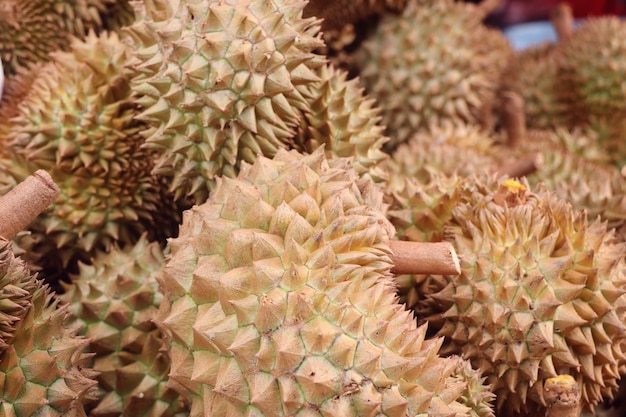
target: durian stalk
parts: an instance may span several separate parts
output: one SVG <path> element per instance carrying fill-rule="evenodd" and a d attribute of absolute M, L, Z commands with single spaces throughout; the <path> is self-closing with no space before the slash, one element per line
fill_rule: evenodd
<path fill-rule="evenodd" d="M 544 389 L 543 391 L 545 400 L 548 406 L 547 409 L 546 417 L 580 417 L 580 394 L 579 387 L 575 379 L 570 375 L 559 375 L 559 376 L 547 379 L 544 384 Z"/>
<path fill-rule="evenodd" d="M 459 260 L 453 245 L 449 242 L 420 242 L 398 241 L 390 241 L 389 243 L 392 253 L 392 261 L 394 265 L 392 272 L 398 275 L 409 274 L 453 275 L 460 275 L 460 265 Z"/>
<path fill-rule="evenodd" d="M 529 175 L 540 169 L 543 164 L 544 159 L 542 154 L 538 152 L 533 152 L 510 164 L 505 164 L 497 169 L 496 172 L 500 174 L 509 176 L 511 178 L 518 178 Z"/>
<path fill-rule="evenodd" d="M 552 12 L 550 17 L 551 17 L 552 24 L 557 34 L 559 42 L 565 41 L 571 37 L 574 32 L 574 20 L 572 10 L 570 5 L 566 3 L 559 3 Z"/>
<path fill-rule="evenodd" d="M 18 232 L 22 230 L 44 210 L 51 204 L 58 195 L 60 190 L 51 177 L 45 170 L 38 170 L 32 175 L 31 175 L 9 192 L 0 198 L 0 236 L 8 240 L 13 239 Z"/>
<path fill-rule="evenodd" d="M 511 91 L 504 91 L 501 96 L 503 104 L 505 130 L 508 138 L 506 145 L 511 148 L 517 147 L 524 140 L 527 135 L 526 128 L 526 122 L 524 112 L 524 102 L 521 96 L 515 92 Z"/>

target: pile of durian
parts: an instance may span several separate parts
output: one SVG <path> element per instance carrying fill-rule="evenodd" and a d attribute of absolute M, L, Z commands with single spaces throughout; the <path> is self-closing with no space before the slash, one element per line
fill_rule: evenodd
<path fill-rule="evenodd" d="M 403 0 L 0 0 L 0 53 L 5 79 L 0 106 L 0 196 L 8 193 L 39 169 L 48 172 L 61 191 L 51 205 L 16 236 L 0 236 L 0 416 L 299 417 L 531 417 L 625 416 L 626 409 L 626 197 L 626 23 L 610 16 L 591 18 L 574 28 L 567 6 L 556 8 L 553 17 L 559 41 L 516 52 L 501 32 L 483 23 L 500 1 Z M 457 275 L 429 269 L 428 253 L 420 274 L 403 274 L 396 269 L 393 245 L 397 242 L 448 243 L 459 260 Z"/>

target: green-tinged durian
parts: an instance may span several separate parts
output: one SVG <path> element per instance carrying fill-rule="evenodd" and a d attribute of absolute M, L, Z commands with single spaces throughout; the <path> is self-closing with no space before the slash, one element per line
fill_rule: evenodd
<path fill-rule="evenodd" d="M 420 132 L 413 135 L 393 151 L 390 158 L 384 166 L 390 173 L 389 184 L 392 190 L 398 186 L 403 189 L 405 178 L 413 178 L 424 184 L 431 184 L 438 175 L 449 176 L 455 174 L 463 177 L 485 170 L 496 170 L 501 163 L 502 155 L 496 146 L 496 138 L 474 125 L 460 124 L 456 126 L 435 127 L 429 132 Z"/>
<path fill-rule="evenodd" d="M 348 24 L 355 23 L 370 16 L 382 14 L 389 11 L 398 12 L 402 10 L 406 4 L 406 0 L 310 0 L 304 10 L 304 16 L 314 16 L 323 19 L 322 25 L 322 29 L 326 31 L 334 29 L 339 29 Z"/>
<path fill-rule="evenodd" d="M 514 152 L 519 154 L 531 152 L 540 152 L 542 156 L 541 168 L 527 177 L 531 187 L 541 183 L 556 192 L 558 196 L 572 204 L 575 209 L 587 211 L 589 219 L 594 219 L 599 216 L 608 223 L 609 228 L 621 226 L 626 220 L 626 179 L 615 166 L 611 165 L 611 155 L 600 145 L 598 135 L 592 130 L 556 128 L 549 130 L 530 130 Z"/>
<path fill-rule="evenodd" d="M 524 101 L 524 110 L 528 127 L 535 129 L 547 129 L 570 124 L 568 117 L 568 107 L 563 102 L 558 90 L 559 64 L 559 50 L 556 44 L 546 43 L 531 46 L 516 53 L 514 58 L 505 71 L 503 78 L 503 89 L 513 91 L 520 95 Z"/>
<path fill-rule="evenodd" d="M 144 235 L 135 245 L 122 249 L 115 247 L 108 253 L 98 253 L 90 264 L 81 264 L 78 274 L 71 276 L 71 283 L 65 285 L 65 293 L 60 297 L 68 306 L 72 319 L 81 326 L 81 334 L 90 340 L 88 350 L 95 353 L 90 366 L 98 373 L 97 379 L 99 386 L 98 404 L 89 414 L 94 417 L 130 416 L 170 417 L 184 411 L 185 406 L 178 393 L 166 386 L 170 367 L 169 357 L 163 346 L 161 333 L 152 320 L 155 316 L 163 297 L 158 288 L 156 276 L 164 261 L 164 253 L 157 242 L 150 243 Z"/>
<path fill-rule="evenodd" d="M 583 408 L 591 410 L 615 391 L 626 356 L 622 349 L 626 334 L 624 322 L 626 283 L 626 244 L 616 242 L 613 233 L 601 221 L 588 222 L 585 211 L 574 211 L 570 204 L 541 186 L 531 192 L 527 183 L 512 180 L 498 181 L 494 178 L 485 179 L 471 198 L 456 206 L 446 227 L 446 240 L 452 242 L 460 259 L 462 273 L 457 277 L 447 277 L 448 284 L 441 292 L 431 295 L 441 312 L 425 318 L 443 325 L 437 335 L 445 336 L 443 352 L 461 355 L 483 372 L 497 397 L 496 412 L 500 415 L 538 415 L 546 406 L 543 395 L 543 381 L 561 374 L 570 374 L 578 383 Z"/>
<path fill-rule="evenodd" d="M 626 76 L 626 23 L 615 16 L 590 17 L 563 43 L 561 51 L 562 57 L 561 61 L 560 82 L 559 90 L 568 95 L 573 95 L 568 102 L 572 108 L 571 112 L 576 123 L 581 124 L 587 123 L 594 117 L 610 117 L 615 120 L 623 119 L 626 115 L 626 90 L 623 85 L 623 81 Z"/>
<path fill-rule="evenodd" d="M 207 201 L 185 212 L 179 236 L 170 240 L 171 254 L 158 278 L 166 297 L 156 322 L 169 335 L 172 364 L 170 379 L 187 390 L 192 399 L 191 416 L 216 415 L 231 417 L 247 415 L 352 416 L 469 416 L 469 409 L 458 402 L 468 384 L 450 383 L 457 362 L 436 355 L 441 339 L 424 340 L 425 326 L 418 327 L 413 316 L 397 303 L 392 282 L 389 241 L 395 232 L 382 211 L 380 192 L 373 182 L 360 178 L 346 158 L 325 159 L 322 148 L 308 155 L 280 150 L 273 159 L 258 157 L 253 165 L 244 164 L 236 179 L 222 178 Z"/>
<path fill-rule="evenodd" d="M 18 417 L 45 416 L 85 416 L 84 405 L 92 400 L 93 389 L 96 383 L 93 379 L 94 373 L 87 365 L 90 355 L 85 351 L 89 340 L 76 336 L 76 329 L 66 326 L 67 308 L 59 303 L 58 298 L 32 274 L 28 273 L 30 277 L 28 305 L 23 315 L 15 325 L 12 342 L 0 353 L 0 392 L 2 415 Z M 12 270 L 27 273 L 27 267 L 22 260 L 13 256 L 9 242 L 3 241 L 0 245 L 3 260 L 0 267 L 7 274 Z"/>
<path fill-rule="evenodd" d="M 143 140 L 140 131 L 146 127 L 135 119 L 137 109 L 130 99 L 130 76 L 123 71 L 131 50 L 113 33 L 96 36 L 92 32 L 85 41 L 74 40 L 71 52 L 59 52 L 42 72 L 19 107 L 18 115 L 12 119 L 9 137 L 12 162 L 8 169 L 18 183 L 39 168 L 48 171 L 61 190 L 60 195 L 51 206 L 29 226 L 31 234 L 18 244 L 28 250 L 24 255 L 34 264 L 59 269 L 77 260 L 88 260 L 94 250 L 107 250 L 113 242 L 132 243 L 145 231 L 171 236 L 177 232 L 179 218 L 161 180 L 150 172 L 154 167 L 154 151 L 142 148 Z"/>
<path fill-rule="evenodd" d="M 303 120 L 300 133 L 296 138 L 295 146 L 310 153 L 324 144 L 327 157 L 352 157 L 355 170 L 362 176 L 367 176 L 377 182 L 384 180 L 388 176 L 380 164 L 388 158 L 388 154 L 382 151 L 382 147 L 389 139 L 383 135 L 384 127 L 380 125 L 380 109 L 374 106 L 374 100 L 367 97 L 355 79 L 347 80 L 347 72 L 328 66 L 322 66 L 317 73 L 321 81 L 309 85 L 306 96 L 311 109 Z"/>
<path fill-rule="evenodd" d="M 49 61 L 49 53 L 58 50 L 65 50 L 69 49 L 72 36 L 85 36 L 89 28 L 96 28 L 97 22 L 88 13 L 83 0 L 3 0 L 0 6 L 0 57 L 5 75 L 9 77 L 13 75 L 19 67 L 27 66 L 32 63 Z"/>
<path fill-rule="evenodd" d="M 424 7 L 415 1 L 410 1 L 401 16 L 388 16 L 382 20 L 372 38 L 364 42 L 354 58 L 360 70 L 361 81 L 368 91 L 380 104 L 383 110 L 383 122 L 388 128 L 387 134 L 391 137 L 390 145 L 396 145 L 405 141 L 419 130 L 427 130 L 437 126 L 462 123 L 487 123 L 499 84 L 500 75 L 507 60 L 502 58 L 512 53 L 510 46 L 502 34 L 481 24 L 483 15 L 470 5 L 450 0 L 443 0 Z"/>
<path fill-rule="evenodd" d="M 178 197 L 193 196 L 198 204 L 206 199 L 218 176 L 235 176 L 242 160 L 251 162 L 260 154 L 271 157 L 280 148 L 287 148 L 296 133 L 303 111 L 308 111 L 308 106 L 300 90 L 319 80 L 313 71 L 324 63 L 323 57 L 312 52 L 323 45 L 319 35 L 319 24 L 315 18 L 302 18 L 305 1 L 269 0 L 222 1 L 188 0 L 175 1 L 158 0 L 145 4 L 136 11 L 137 21 L 127 29 L 136 51 L 134 66 L 139 72 L 132 87 L 144 111 L 139 117 L 151 126 L 144 133 L 147 139 L 147 146 L 160 152 L 154 172 L 169 178 L 171 191 Z"/>

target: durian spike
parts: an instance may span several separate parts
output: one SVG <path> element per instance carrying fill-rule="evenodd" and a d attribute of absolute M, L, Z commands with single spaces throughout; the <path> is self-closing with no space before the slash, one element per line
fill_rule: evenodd
<path fill-rule="evenodd" d="M 580 389 L 575 379 L 570 375 L 561 375 L 550 378 L 545 381 L 543 390 L 544 398 L 547 404 L 547 410 L 546 417 L 579 417 L 581 412 L 580 407 Z"/>
<path fill-rule="evenodd" d="M 8 240 L 12 239 L 53 202 L 60 192 L 59 188 L 48 173 L 43 170 L 38 170 L 6 194 L 0 198 L 0 236 Z"/>
<path fill-rule="evenodd" d="M 524 102 L 522 97 L 514 91 L 504 91 L 501 95 L 503 106 L 505 129 L 508 138 L 506 145 L 511 148 L 515 148 L 524 140 L 527 135 L 526 126 L 526 122 L 524 112 Z"/>
<path fill-rule="evenodd" d="M 496 170 L 497 174 L 506 175 L 511 178 L 518 178 L 532 174 L 542 167 L 544 160 L 543 154 L 536 152 L 528 154 L 511 164 L 509 163 L 505 163 Z"/>
<path fill-rule="evenodd" d="M 390 241 L 389 243 L 392 253 L 391 257 L 394 265 L 392 272 L 397 275 L 412 274 L 451 275 L 456 275 L 460 274 L 460 265 L 459 260 L 453 245 L 449 242 L 421 242 L 399 241 Z"/>
<path fill-rule="evenodd" d="M 551 13 L 550 17 L 558 38 L 559 42 L 565 41 L 571 37 L 574 32 L 574 19 L 572 9 L 570 5 L 566 3 L 559 3 Z"/>

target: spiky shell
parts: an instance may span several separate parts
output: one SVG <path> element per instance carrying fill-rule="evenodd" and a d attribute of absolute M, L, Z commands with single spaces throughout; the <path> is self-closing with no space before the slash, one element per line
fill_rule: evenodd
<path fill-rule="evenodd" d="M 567 116 L 567 107 L 563 102 L 558 90 L 558 79 L 560 71 L 558 58 L 559 50 L 555 44 L 546 42 L 542 44 L 528 47 L 516 53 L 514 57 L 509 64 L 503 76 L 503 89 L 513 91 L 520 95 L 524 101 L 524 110 L 527 126 L 534 129 L 545 129 L 563 125 L 567 126 L 570 122 Z"/>
<path fill-rule="evenodd" d="M 37 287 L 37 282 L 33 277 L 27 265 L 23 262 L 16 260 L 8 242 L 4 239 L 0 239 L 0 352 L 4 351 L 13 341 L 15 331 L 27 313 L 31 305 L 31 300 L 32 294 Z"/>
<path fill-rule="evenodd" d="M 82 0 L 4 0 L 0 6 L 0 57 L 2 61 L 4 73 L 8 76 L 12 76 L 18 68 L 34 63 L 47 61 L 50 53 L 57 50 L 68 50 L 72 36 L 84 36 L 90 28 L 94 28 L 97 22 L 91 19 Z"/>
<path fill-rule="evenodd" d="M 406 4 L 406 0 L 323 0 L 310 0 L 304 10 L 305 16 L 314 16 L 323 19 L 322 28 L 325 31 L 339 29 L 347 24 L 354 23 L 360 20 L 389 11 L 400 12 Z"/>
<path fill-rule="evenodd" d="M 372 38 L 366 41 L 356 55 L 355 60 L 360 69 L 361 80 L 369 94 L 383 104 L 383 123 L 387 126 L 392 146 L 404 142 L 417 131 L 448 124 L 481 122 L 491 110 L 502 67 L 502 49 L 511 49 L 502 34 L 487 29 L 481 22 L 482 15 L 471 12 L 467 5 L 449 0 L 444 0 L 425 7 L 410 0 L 401 17 L 389 16 L 382 20 Z M 500 47 L 483 48 L 485 43 L 498 43 Z M 490 36 L 498 39 L 487 40 Z"/>
<path fill-rule="evenodd" d="M 458 356 L 451 356 L 456 363 L 456 367 L 452 374 L 452 378 L 462 381 L 466 387 L 461 397 L 460 402 L 469 407 L 471 417 L 494 417 L 493 408 L 491 404 L 495 399 L 495 395 L 491 390 L 489 386 L 485 385 L 485 377 L 482 376 L 480 371 L 472 368 L 471 363 Z"/>
<path fill-rule="evenodd" d="M 568 102 L 579 124 L 584 124 L 594 117 L 604 117 L 608 115 L 615 115 L 622 119 L 626 113 L 626 91 L 623 87 L 623 81 L 626 76 L 626 23 L 614 16 L 592 17 L 584 22 L 564 44 L 562 48 L 562 58 L 560 79 L 562 83 L 559 90 L 567 94 L 574 94 Z"/>
<path fill-rule="evenodd" d="M 212 415 L 232 416 L 261 415 L 359 416 L 364 415 L 411 416 L 464 416 L 468 410 L 456 401 L 465 386 L 445 384 L 453 369 L 452 361 L 436 356 L 440 340 L 424 340 L 425 327 L 417 327 L 414 318 L 396 303 L 391 277 L 388 241 L 394 232 L 372 197 L 378 192 L 372 182 L 361 180 L 345 159 L 326 160 L 321 149 L 310 155 L 280 150 L 273 160 L 262 157 L 243 168 L 236 179 L 223 178 L 207 202 L 186 212 L 179 237 L 171 240 L 171 256 L 158 278 L 167 298 L 156 322 L 171 336 L 172 380 L 189 390 L 192 398 L 191 416 Z"/>
<path fill-rule="evenodd" d="M 298 89 L 318 80 L 312 70 L 323 64 L 323 57 L 311 52 L 322 45 L 318 32 L 319 26 L 314 18 L 302 19 L 303 1 L 267 0 L 225 1 L 183 0 L 178 2 L 156 1 L 153 5 L 147 4 L 137 12 L 137 22 L 128 29 L 137 52 L 134 65 L 140 73 L 133 82 L 133 88 L 144 111 L 139 118 L 151 126 L 145 133 L 148 146 L 159 151 L 155 172 L 171 179 L 171 189 L 177 197 L 192 196 L 201 204 L 214 186 L 216 176 L 235 176 L 241 160 L 253 161 L 258 153 L 272 157 L 278 148 L 286 147 L 295 134 L 303 111 L 309 109 Z"/>
<path fill-rule="evenodd" d="M 484 182 L 482 193 L 474 193 L 472 199 L 456 206 L 447 228 L 447 239 L 454 244 L 460 259 L 462 272 L 458 277 L 449 277 L 447 287 L 432 297 L 444 312 L 427 318 L 444 322 L 438 334 L 446 337 L 444 352 L 462 354 L 486 375 L 497 396 L 497 410 L 504 415 L 535 414 L 545 407 L 542 390 L 543 380 L 562 374 L 571 374 L 580 386 L 582 408 L 591 409 L 616 389 L 619 372 L 625 358 L 622 348 L 626 333 L 623 321 L 626 288 L 624 255 L 626 244 L 615 242 L 613 234 L 599 221 L 588 223 L 586 213 L 574 211 L 569 204 L 542 187 L 531 192 L 526 184 L 508 180 L 501 183 L 492 179 Z"/>
<path fill-rule="evenodd" d="M 20 67 L 16 69 L 16 73 L 10 78 L 5 81 L 2 91 L 2 99 L 0 102 L 0 141 L 4 144 L 3 148 L 8 145 L 8 136 L 10 128 L 10 119 L 19 113 L 18 108 L 19 104 L 27 95 L 38 76 L 41 71 L 45 66 L 41 65 L 32 65 L 28 67 Z M 0 152 L 5 152 L 4 149 Z"/>
<path fill-rule="evenodd" d="M 135 19 L 133 6 L 132 8 L 129 0 L 85 0 L 87 9 L 93 10 L 99 15 L 100 25 L 103 30 L 112 31 L 119 31 L 124 27 L 133 23 Z"/>
<path fill-rule="evenodd" d="M 92 32 L 85 41 L 74 40 L 71 52 L 57 54 L 40 75 L 19 107 L 18 115 L 12 119 L 9 140 L 11 144 L 9 151 L 14 162 L 9 169 L 18 182 L 37 169 L 46 169 L 61 189 L 61 193 L 52 206 L 29 227 L 32 233 L 22 244 L 28 247 L 28 259 L 37 264 L 53 260 L 62 262 L 60 269 L 77 260 L 88 260 L 92 250 L 107 250 L 113 242 L 132 243 L 146 230 L 154 230 L 154 219 L 160 211 L 170 213 L 171 221 L 159 224 L 159 230 L 177 229 L 178 219 L 175 210 L 169 209 L 165 188 L 151 172 L 154 166 L 154 152 L 141 147 L 144 141 L 140 133 L 144 127 L 142 123 L 135 120 L 136 110 L 130 100 L 130 76 L 124 72 L 124 66 L 130 56 L 129 48 L 114 33 L 97 36 Z"/>
<path fill-rule="evenodd" d="M 158 243 L 148 241 L 145 235 L 135 245 L 124 248 L 114 247 L 109 253 L 98 253 L 90 264 L 81 264 L 79 273 L 71 277 L 71 283 L 65 285 L 65 293 L 60 297 L 67 305 L 73 321 L 81 325 L 81 334 L 90 339 L 89 351 L 94 353 L 92 368 L 98 372 L 99 394 L 98 404 L 89 414 L 94 417 L 113 416 L 134 416 L 171 417 L 185 409 L 179 394 L 166 387 L 170 368 L 169 357 L 163 348 L 163 340 L 160 332 L 152 321 L 163 297 L 159 291 L 156 276 L 164 261 L 164 253 Z"/>
<path fill-rule="evenodd" d="M 382 147 L 389 139 L 383 135 L 384 127 L 380 125 L 380 109 L 374 106 L 374 100 L 365 95 L 356 79 L 347 80 L 347 72 L 330 66 L 323 66 L 316 72 L 321 80 L 308 86 L 306 96 L 311 109 L 303 120 L 300 133 L 295 139 L 295 146 L 303 151 L 310 153 L 324 145 L 327 158 L 340 157 L 353 157 L 354 168 L 360 175 L 368 177 L 378 182 L 386 179 L 386 173 L 380 164 L 387 159 L 389 155 L 382 151 Z"/>
<path fill-rule="evenodd" d="M 473 191 L 474 182 L 472 176 L 465 177 L 454 175 L 446 175 L 434 170 L 423 170 L 421 175 L 405 178 L 398 182 L 397 177 L 403 175 L 393 171 L 390 176 L 395 179 L 387 190 L 389 206 L 387 216 L 396 229 L 398 238 L 405 241 L 424 242 L 443 241 L 445 224 L 450 220 L 454 207 L 468 197 Z M 432 314 L 438 308 L 428 299 L 431 295 L 440 291 L 447 285 L 446 278 L 436 275 L 420 275 L 400 275 L 394 277 L 400 302 L 404 303 L 409 310 L 414 311 L 419 320 Z M 429 332 L 437 331 L 437 326 L 429 325 Z M 396 150 L 402 154 L 403 144 Z M 408 164 L 406 171 L 410 172 L 411 168 Z"/>
<path fill-rule="evenodd" d="M 495 170 L 501 162 L 502 154 L 496 147 L 495 138 L 475 125 L 460 124 L 456 126 L 442 126 L 433 128 L 431 132 L 422 132 L 414 134 L 405 142 L 392 151 L 391 157 L 383 166 L 390 172 L 389 185 L 391 190 L 404 188 L 404 179 L 413 178 L 422 184 L 431 184 L 439 175 L 450 176 L 456 174 L 461 177 L 467 176 L 485 170 Z"/>
<path fill-rule="evenodd" d="M 599 216 L 612 228 L 621 226 L 626 219 L 626 179 L 611 162 L 611 155 L 602 147 L 598 134 L 589 129 L 571 129 L 558 128 L 549 130 L 531 130 L 517 152 L 541 152 L 543 157 L 541 168 L 527 177 L 531 187 L 541 183 L 556 192 L 559 197 L 571 203 L 576 210 L 586 209 L 591 220 Z"/>
<path fill-rule="evenodd" d="M 2 400 L 2 413 L 7 416 L 28 417 L 35 415 L 58 416 L 84 416 L 85 402 L 91 399 L 92 389 L 96 383 L 92 378 L 94 373 L 87 365 L 89 356 L 85 351 L 89 340 L 75 336 L 75 329 L 66 326 L 67 311 L 52 292 L 30 273 L 22 260 L 13 256 L 9 242 L 3 240 L 0 247 L 3 261 L 0 265 L 4 274 L 20 271 L 27 274 L 30 281 L 28 288 L 22 285 L 22 289 L 28 291 L 28 303 L 23 315 L 15 325 L 12 343 L 8 345 L 0 355 L 0 396 Z"/>

